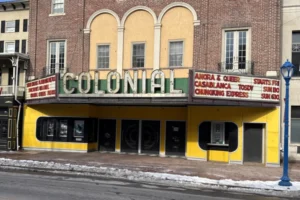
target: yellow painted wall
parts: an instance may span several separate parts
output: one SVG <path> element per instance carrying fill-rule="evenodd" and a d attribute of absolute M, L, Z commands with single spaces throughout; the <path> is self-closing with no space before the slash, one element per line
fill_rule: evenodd
<path fill-rule="evenodd" d="M 160 63 L 160 67 L 164 68 L 169 67 L 169 42 L 173 40 L 183 40 L 184 48 L 183 67 L 193 67 L 193 49 L 194 31 L 193 18 L 192 14 L 188 9 L 181 7 L 176 7 L 169 10 L 164 16 L 162 20 L 161 35 L 161 46 Z"/>
<path fill-rule="evenodd" d="M 266 123 L 266 139 L 265 148 L 266 156 L 265 163 L 279 163 L 279 108 L 264 108 L 230 107 L 213 107 L 189 106 L 188 109 L 188 143 L 187 154 L 186 152 L 187 157 L 196 158 L 207 159 L 209 158 L 215 161 L 222 161 L 226 162 L 231 161 L 243 161 L 243 123 Z M 198 142 L 198 133 L 199 125 L 204 121 L 224 121 L 231 122 L 235 123 L 238 127 L 238 148 L 235 152 L 224 154 L 224 152 L 218 151 L 213 151 L 208 153 L 207 151 L 200 149 Z"/>
<path fill-rule="evenodd" d="M 141 79 L 142 77 L 142 73 L 144 70 L 146 71 L 146 75 L 147 79 L 150 79 L 153 71 L 153 69 L 135 69 L 136 70 L 130 69 L 124 69 L 122 72 L 122 76 L 124 79 L 124 75 L 125 71 L 129 71 L 130 74 L 133 79 L 133 73 L 134 71 L 138 71 L 138 79 Z M 174 69 L 174 77 L 177 78 L 188 78 L 189 76 L 189 69 Z M 99 74 L 99 79 L 107 79 L 107 77 L 108 73 L 112 70 L 109 69 L 107 70 L 102 70 L 98 72 Z M 170 69 L 162 69 L 165 75 L 165 78 L 170 78 Z M 93 70 L 94 71 L 90 71 L 90 72 L 92 79 L 94 79 L 95 71 Z M 115 78 L 114 76 L 113 79 Z"/>
<path fill-rule="evenodd" d="M 136 11 L 131 14 L 130 14 L 126 20 L 124 27 L 124 44 L 123 69 L 133 68 L 132 67 L 132 44 L 135 43 L 145 43 L 145 68 L 153 68 L 153 64 L 154 42 L 154 23 L 152 15 L 146 11 Z"/>
<path fill-rule="evenodd" d="M 243 158 L 243 123 L 266 123 L 265 158 L 265 163 L 279 164 L 279 108 L 256 108 L 240 107 L 194 106 L 173 108 L 169 107 L 155 107 L 111 106 L 77 105 L 64 105 L 47 105 L 25 106 L 24 111 L 24 129 L 23 146 L 33 148 L 48 148 L 59 149 L 82 150 L 90 150 L 98 148 L 95 143 L 91 144 L 52 142 L 41 142 L 36 139 L 36 122 L 39 116 L 57 116 L 90 117 L 104 119 L 117 119 L 117 125 L 116 150 L 120 151 L 121 131 L 121 119 L 128 119 L 151 120 L 160 120 L 161 124 L 160 153 L 165 153 L 165 122 L 169 120 L 183 121 L 187 121 L 187 147 L 186 156 L 190 158 L 195 158 L 207 160 L 226 162 L 233 161 L 242 162 Z M 236 151 L 231 153 L 219 151 L 206 151 L 201 149 L 198 142 L 198 131 L 199 125 L 204 121 L 222 121 L 235 123 L 238 127 L 238 147 Z"/>
<path fill-rule="evenodd" d="M 30 107 L 26 105 L 24 107 L 24 121 L 23 140 L 22 144 L 24 148 L 32 148 L 55 149 L 68 150 L 87 151 L 94 147 L 93 146 L 89 147 L 87 143 L 55 142 L 49 142 L 39 141 L 36 137 L 36 122 L 39 117 L 50 116 L 73 116 L 88 117 L 88 105 L 54 105 L 56 106 L 50 105 L 36 105 Z"/>
<path fill-rule="evenodd" d="M 0 40 L 3 41 L 10 41 L 14 42 L 16 40 L 28 40 L 28 30 L 27 32 L 23 32 L 23 19 L 29 19 L 29 10 L 17 10 L 19 11 L 14 11 L 0 12 L 0 19 L 2 20 L 9 21 L 20 20 L 20 23 L 19 32 L 5 33 L 1 33 L 0 36 Z M 20 43 L 20 48 L 21 46 L 21 41 Z M 28 27 L 29 29 L 29 26 Z M 28 50 L 28 47 L 27 48 Z M 20 49 L 21 51 L 21 48 Z"/>
<path fill-rule="evenodd" d="M 110 46 L 110 69 L 116 69 L 117 61 L 117 22 L 115 18 L 110 14 L 101 14 L 96 17 L 93 21 L 91 25 L 90 42 L 90 69 L 96 69 L 97 67 L 97 45 L 102 44 L 109 44 Z"/>
<path fill-rule="evenodd" d="M 24 106 L 24 127 L 23 148 L 40 148 L 59 149 L 82 150 L 90 150 L 98 148 L 96 144 L 69 143 L 59 142 L 42 142 L 36 139 L 36 122 L 39 117 L 46 116 L 60 116 L 83 117 L 93 117 L 103 119 L 117 119 L 117 136 L 116 149 L 120 151 L 121 131 L 121 119 L 132 119 L 155 120 L 161 120 L 161 140 L 160 142 L 161 152 L 164 152 L 165 136 L 165 120 L 186 120 L 186 113 L 187 109 L 183 107 L 181 108 L 159 107 L 132 107 L 110 106 L 98 106 L 62 104 L 56 105 L 48 104 L 50 105 Z"/>

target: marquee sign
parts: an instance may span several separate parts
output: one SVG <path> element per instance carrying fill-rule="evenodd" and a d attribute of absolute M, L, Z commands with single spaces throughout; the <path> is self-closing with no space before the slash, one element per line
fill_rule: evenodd
<path fill-rule="evenodd" d="M 154 70 L 151 74 L 151 78 L 147 79 L 146 70 L 141 71 L 141 77 L 138 77 L 138 71 L 124 71 L 123 77 L 116 71 L 110 71 L 107 75 L 105 81 L 105 88 L 101 87 L 101 82 L 99 78 L 99 72 L 95 72 L 93 81 L 90 72 L 82 72 L 77 76 L 73 73 L 67 73 L 63 75 L 62 82 L 63 80 L 61 91 L 59 97 L 80 97 L 78 96 L 86 97 L 153 97 L 163 97 L 170 96 L 183 97 L 188 96 L 181 89 L 175 88 L 175 84 L 174 71 L 170 69 L 170 77 L 167 81 L 164 71 L 160 70 Z"/>
<path fill-rule="evenodd" d="M 222 74 L 202 72 L 195 72 L 193 81 L 194 87 L 193 96 L 200 98 L 228 99 L 257 101 L 272 102 L 279 102 L 280 96 L 280 81 L 276 79 L 272 79 L 256 77 Z"/>
<path fill-rule="evenodd" d="M 55 97 L 56 95 L 56 83 L 57 79 L 56 75 L 52 75 L 44 78 L 32 81 L 26 83 L 26 94 L 25 96 L 26 100 L 30 100 L 37 99 Z"/>

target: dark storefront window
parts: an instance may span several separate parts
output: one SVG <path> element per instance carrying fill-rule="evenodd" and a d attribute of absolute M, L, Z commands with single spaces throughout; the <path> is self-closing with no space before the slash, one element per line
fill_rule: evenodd
<path fill-rule="evenodd" d="M 76 118 L 54 117 L 42 117 L 37 120 L 37 126 L 36 137 L 41 141 L 50 141 L 73 142 L 96 142 L 96 133 L 95 135 L 96 130 L 97 120 L 89 118 Z"/>
<path fill-rule="evenodd" d="M 291 143 L 300 143 L 300 106 L 292 106 L 291 111 Z"/>
<path fill-rule="evenodd" d="M 299 69 L 300 61 L 300 32 L 293 32 L 292 37 L 292 63 L 293 63 L 295 67 L 294 76 L 300 76 L 300 67 Z"/>
<path fill-rule="evenodd" d="M 207 122 L 202 122 L 199 127 L 199 145 L 202 149 L 207 150 L 220 150 L 232 152 L 236 150 L 238 146 L 238 129 L 237 125 L 231 122 L 217 122 L 205 121 Z"/>

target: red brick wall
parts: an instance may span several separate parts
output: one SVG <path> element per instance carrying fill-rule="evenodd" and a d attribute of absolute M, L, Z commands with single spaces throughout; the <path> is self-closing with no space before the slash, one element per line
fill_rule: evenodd
<path fill-rule="evenodd" d="M 221 63 L 222 29 L 225 28 L 251 27 L 252 32 L 251 47 L 251 60 L 255 62 L 255 75 L 265 75 L 266 71 L 271 70 L 278 70 L 280 63 L 280 0 L 182 0 L 195 8 L 201 25 L 195 27 L 194 40 L 194 67 L 198 69 L 213 71 L 217 71 L 219 61 Z M 142 5 L 151 8 L 158 15 L 164 7 L 173 2 L 179 2 L 176 0 L 65 0 L 65 11 L 66 15 L 62 16 L 49 17 L 51 6 L 51 1 L 45 1 L 31 0 L 30 20 L 30 53 L 32 74 L 38 77 L 42 75 L 42 70 L 46 66 L 47 46 L 47 40 L 52 39 L 67 39 L 67 66 L 70 67 L 70 71 L 77 73 L 82 71 L 88 69 L 89 49 L 89 35 L 82 33 L 90 16 L 96 11 L 102 9 L 110 9 L 118 14 L 121 19 L 126 11 L 135 6 Z"/>

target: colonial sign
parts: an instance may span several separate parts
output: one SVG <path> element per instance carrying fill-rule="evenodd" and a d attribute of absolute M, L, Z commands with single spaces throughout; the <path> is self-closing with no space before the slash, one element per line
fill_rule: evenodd
<path fill-rule="evenodd" d="M 255 101 L 278 102 L 280 98 L 280 84 L 279 80 L 275 79 L 262 78 L 256 77 L 242 76 L 223 74 L 210 73 L 202 72 L 194 72 L 194 97 L 224 99 L 250 100 Z"/>
<path fill-rule="evenodd" d="M 53 76 L 48 76 L 48 77 L 37 80 L 31 81 L 26 83 L 26 97 L 25 95 L 26 100 L 38 99 L 43 98 L 55 97 L 56 95 L 56 75 L 51 75 Z"/>
<path fill-rule="evenodd" d="M 115 71 L 112 71 L 107 74 L 106 80 L 106 88 L 101 90 L 99 75 L 99 72 L 95 72 L 93 82 L 90 72 L 83 72 L 79 74 L 77 79 L 75 74 L 71 73 L 66 73 L 63 77 L 63 90 L 64 94 L 60 94 L 60 96 L 78 96 L 82 95 L 87 96 L 118 97 L 126 96 L 127 97 L 132 97 L 155 96 L 159 96 L 163 97 L 166 92 L 166 88 L 168 88 L 170 94 L 181 96 L 186 96 L 183 91 L 175 88 L 174 70 L 170 70 L 170 78 L 167 86 L 166 83 L 167 83 L 164 72 L 160 70 L 154 70 L 151 74 L 151 82 L 147 81 L 146 71 L 144 69 L 142 72 L 142 77 L 138 78 L 138 71 L 132 71 L 132 77 L 129 71 L 124 71 L 123 79 L 121 79 L 121 74 Z M 141 89 L 138 88 L 138 83 L 141 82 Z M 147 92 L 147 88 L 150 86 L 152 90 Z M 70 80 L 74 82 L 74 84 L 70 84 Z"/>

